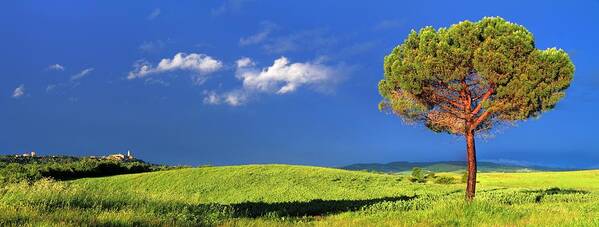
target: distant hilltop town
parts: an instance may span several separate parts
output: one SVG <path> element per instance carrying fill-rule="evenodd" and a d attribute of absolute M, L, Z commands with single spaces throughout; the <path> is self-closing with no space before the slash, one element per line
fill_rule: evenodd
<path fill-rule="evenodd" d="M 135 160 L 135 158 L 130 150 L 129 151 L 128 149 L 127 154 L 124 154 L 118 153 L 105 156 L 89 156 L 89 158 L 96 159 L 104 159 L 122 161 L 126 161 Z M 36 151 L 32 151 L 28 153 L 18 154 L 14 156 L 18 158 L 21 157 L 38 157 Z M 52 156 L 50 157 L 54 157 L 56 156 Z"/>
<path fill-rule="evenodd" d="M 36 152 L 34 151 L 29 152 L 31 153 L 25 153 L 18 155 L 20 154 L 15 155 L 15 157 L 36 157 Z"/>
<path fill-rule="evenodd" d="M 130 150 L 128 150 L 126 155 L 121 153 L 113 154 L 106 156 L 97 157 L 95 156 L 90 156 L 90 158 L 108 159 L 113 160 L 125 161 L 126 160 L 133 160 L 135 159 Z"/>

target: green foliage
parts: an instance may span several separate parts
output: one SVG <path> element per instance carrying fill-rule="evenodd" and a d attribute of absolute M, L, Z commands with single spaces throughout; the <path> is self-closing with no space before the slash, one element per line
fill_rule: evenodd
<path fill-rule="evenodd" d="M 413 183 L 414 182 L 422 183 L 426 182 L 426 173 L 422 168 L 416 167 L 412 169 L 412 173 L 411 174 Z"/>
<path fill-rule="evenodd" d="M 436 177 L 435 173 L 418 167 L 414 167 L 412 170 L 410 181 L 420 183 L 425 183 L 429 180 L 431 179 L 435 179 Z"/>
<path fill-rule="evenodd" d="M 455 178 L 448 176 L 438 176 L 434 178 L 434 183 L 441 184 L 452 184 L 456 183 L 456 182 Z"/>
<path fill-rule="evenodd" d="M 552 109 L 564 95 L 564 91 L 570 84 L 573 77 L 574 67 L 567 53 L 561 49 L 551 48 L 544 50 L 536 49 L 533 36 L 526 28 L 497 17 L 486 17 L 477 22 L 463 21 L 446 28 L 435 29 L 431 27 L 425 27 L 418 31 L 412 30 L 405 40 L 384 58 L 384 79 L 379 82 L 378 89 L 383 98 L 379 106 L 380 110 L 388 110 L 400 116 L 408 123 L 423 121 L 427 127 L 435 131 L 459 134 L 464 132 L 464 119 L 470 119 L 469 113 L 459 116 L 466 110 L 461 108 L 451 111 L 446 110 L 451 104 L 444 99 L 453 99 L 459 95 L 459 91 L 468 90 L 475 96 L 482 95 L 484 91 L 492 91 L 488 99 L 472 99 L 474 104 L 480 103 L 484 111 L 476 113 L 473 117 L 479 117 L 484 112 L 489 112 L 488 118 L 477 126 L 476 130 L 489 129 L 493 121 L 516 121 L 538 116 L 543 112 Z M 475 82 L 476 86 L 466 84 Z"/>

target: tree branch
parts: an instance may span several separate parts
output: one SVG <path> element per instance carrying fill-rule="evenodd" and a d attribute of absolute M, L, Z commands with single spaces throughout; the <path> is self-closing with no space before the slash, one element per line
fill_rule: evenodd
<path fill-rule="evenodd" d="M 494 91 L 495 90 L 491 87 L 483 94 L 481 99 L 478 103 L 476 107 L 474 109 L 470 114 L 472 115 L 470 116 L 476 116 L 482 108 L 484 101 L 488 100 L 493 93 Z"/>
<path fill-rule="evenodd" d="M 477 118 L 476 119 L 471 125 L 471 129 L 475 130 L 478 126 L 479 125 L 489 117 L 492 112 L 488 110 L 487 110 Z"/>
<path fill-rule="evenodd" d="M 433 94 L 434 98 L 438 98 L 442 99 L 442 101 L 446 102 L 457 108 L 462 109 L 464 108 L 464 105 L 461 105 L 461 104 L 442 95 L 438 94 L 434 92 L 432 92 L 432 96 Z"/>
<path fill-rule="evenodd" d="M 455 117 L 459 119 L 466 120 L 466 116 L 463 113 L 463 112 L 457 109 L 453 108 L 450 106 L 443 105 L 439 105 L 439 109 L 440 108 L 445 112 L 450 114 Z"/>
<path fill-rule="evenodd" d="M 429 94 L 431 99 L 436 100 L 436 103 L 439 103 L 444 102 L 449 104 L 461 110 L 462 108 L 463 110 L 465 106 L 455 101 L 450 98 L 438 93 L 438 89 L 435 89 L 434 87 L 432 88 L 427 88 L 426 91 Z"/>

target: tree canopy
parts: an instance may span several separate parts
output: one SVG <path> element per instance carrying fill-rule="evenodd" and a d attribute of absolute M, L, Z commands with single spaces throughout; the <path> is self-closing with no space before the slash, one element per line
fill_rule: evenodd
<path fill-rule="evenodd" d="M 487 130 L 500 121 L 516 121 L 538 116 L 543 112 L 552 109 L 565 95 L 564 90 L 569 87 L 574 71 L 574 66 L 566 52 L 560 49 L 552 48 L 542 50 L 536 49 L 533 35 L 523 26 L 509 22 L 499 17 L 486 17 L 476 22 L 464 21 L 446 28 L 435 29 L 431 27 L 425 27 L 418 31 L 412 30 L 404 42 L 395 48 L 384 60 L 384 79 L 379 82 L 378 89 L 383 98 L 379 106 L 380 110 L 386 110 L 398 115 L 408 123 L 422 122 L 433 131 L 455 134 L 463 134 L 469 130 L 476 131 Z"/>

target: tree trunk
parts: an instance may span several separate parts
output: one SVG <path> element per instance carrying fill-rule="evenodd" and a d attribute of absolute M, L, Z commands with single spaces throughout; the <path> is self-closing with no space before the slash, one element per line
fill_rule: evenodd
<path fill-rule="evenodd" d="M 467 143 L 467 180 L 466 197 L 466 201 L 471 201 L 475 198 L 476 182 L 477 166 L 475 145 L 474 132 L 473 130 L 467 130 L 465 135 Z"/>

